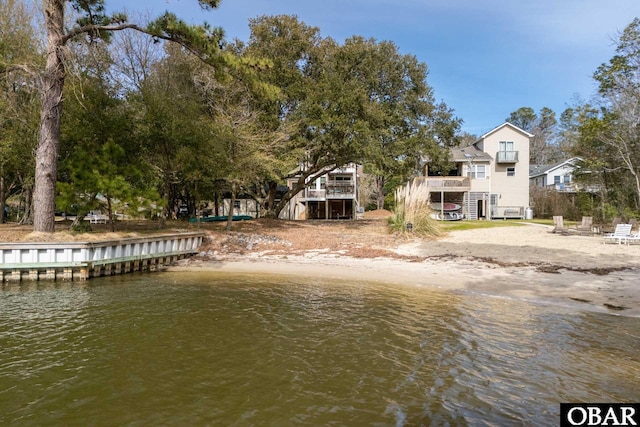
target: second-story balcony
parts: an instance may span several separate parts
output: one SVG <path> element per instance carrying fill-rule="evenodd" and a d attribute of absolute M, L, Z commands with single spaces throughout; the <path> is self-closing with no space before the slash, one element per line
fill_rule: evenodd
<path fill-rule="evenodd" d="M 428 176 L 430 177 L 419 177 L 420 183 L 423 185 L 427 185 L 430 191 L 469 191 L 470 189 L 470 178 L 459 176 L 440 176 L 434 177 Z"/>
<path fill-rule="evenodd" d="M 328 199 L 351 199 L 355 197 L 355 186 L 352 184 L 343 184 L 331 185 L 327 184 L 326 189 L 306 188 L 303 192 L 302 200 L 311 201 L 324 201 Z"/>
<path fill-rule="evenodd" d="M 496 155 L 496 162 L 499 163 L 517 163 L 518 161 L 518 151 L 498 151 Z"/>
<path fill-rule="evenodd" d="M 326 186 L 327 198 L 336 198 L 347 199 L 355 197 L 355 187 L 352 183 L 348 182 L 333 181 L 329 181 Z"/>
<path fill-rule="evenodd" d="M 304 195 L 304 199 L 307 200 L 313 200 L 322 201 L 326 199 L 326 190 L 322 189 L 318 189 L 306 188 L 303 193 Z"/>

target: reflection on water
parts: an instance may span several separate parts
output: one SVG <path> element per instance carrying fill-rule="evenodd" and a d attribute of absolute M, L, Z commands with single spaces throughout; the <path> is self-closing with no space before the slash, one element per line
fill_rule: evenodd
<path fill-rule="evenodd" d="M 640 320 L 488 297 L 372 283 L 328 283 L 321 280 L 230 275 L 163 273 L 95 279 L 86 284 L 40 284 L 4 285 L 0 293 L 0 425 L 363 425 L 386 426 L 421 425 L 558 425 L 559 402 L 625 402 L 640 401 Z"/>

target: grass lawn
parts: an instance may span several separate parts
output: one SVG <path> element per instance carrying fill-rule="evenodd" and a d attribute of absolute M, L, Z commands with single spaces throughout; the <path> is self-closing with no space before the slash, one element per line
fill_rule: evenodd
<path fill-rule="evenodd" d="M 512 226 L 522 226 L 526 223 L 550 225 L 553 226 L 553 219 L 547 219 L 522 220 L 518 219 L 509 219 L 507 220 L 481 221 L 471 221 L 467 220 L 455 221 L 442 221 L 440 225 L 443 231 L 452 231 L 473 229 L 482 228 L 511 227 Z M 565 225 L 572 225 L 576 222 L 569 221 L 565 221 Z"/>

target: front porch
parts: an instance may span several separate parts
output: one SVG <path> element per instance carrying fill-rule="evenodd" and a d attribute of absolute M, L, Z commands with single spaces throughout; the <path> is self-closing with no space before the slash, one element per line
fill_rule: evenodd
<path fill-rule="evenodd" d="M 350 219 L 354 219 L 354 200 L 336 199 L 337 200 L 315 201 L 306 201 L 306 219 L 335 219 L 339 220 Z"/>

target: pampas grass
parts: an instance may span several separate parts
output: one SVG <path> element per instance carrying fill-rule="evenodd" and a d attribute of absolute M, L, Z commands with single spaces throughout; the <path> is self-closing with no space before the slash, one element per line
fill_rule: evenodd
<path fill-rule="evenodd" d="M 396 189 L 395 196 L 396 204 L 393 215 L 389 219 L 389 225 L 392 230 L 404 234 L 410 232 L 422 236 L 437 236 L 442 235 L 442 231 L 439 225 L 435 219 L 431 218 L 430 197 L 429 188 L 425 185 L 420 185 L 420 181 L 415 179 L 405 185 Z M 408 230 L 408 224 L 411 224 L 411 230 Z"/>

